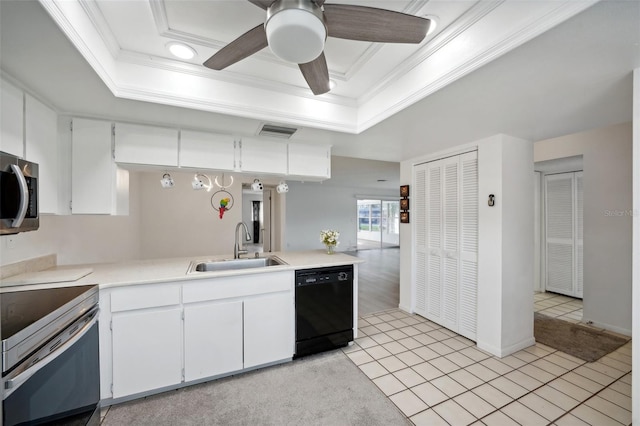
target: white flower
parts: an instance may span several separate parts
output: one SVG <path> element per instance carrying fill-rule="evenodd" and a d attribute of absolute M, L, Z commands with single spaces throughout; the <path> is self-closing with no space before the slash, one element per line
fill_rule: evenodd
<path fill-rule="evenodd" d="M 320 241 L 326 245 L 337 245 L 339 244 L 338 239 L 340 234 L 339 231 L 333 230 L 322 230 L 320 233 Z"/>

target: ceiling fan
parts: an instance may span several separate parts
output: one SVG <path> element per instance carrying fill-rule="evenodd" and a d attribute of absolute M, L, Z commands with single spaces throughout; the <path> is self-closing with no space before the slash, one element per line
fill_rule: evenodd
<path fill-rule="evenodd" d="M 248 0 L 253 4 L 266 10 L 266 22 L 248 31 L 221 49 L 206 61 L 202 65 L 215 70 L 221 70 L 269 46 L 274 54 L 285 61 L 297 63 L 313 94 L 318 95 L 328 92 L 330 88 L 329 74 L 324 53 L 324 44 L 327 36 L 360 41 L 391 43 L 420 43 L 427 34 L 431 21 L 425 18 L 388 10 L 364 6 L 333 4 L 325 4 L 325 0 Z"/>

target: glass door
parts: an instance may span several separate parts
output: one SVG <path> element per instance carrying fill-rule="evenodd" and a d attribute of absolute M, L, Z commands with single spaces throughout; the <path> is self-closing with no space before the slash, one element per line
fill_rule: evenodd
<path fill-rule="evenodd" d="M 359 250 L 376 248 L 395 247 L 399 246 L 399 201 L 376 200 L 368 199 L 357 200 L 358 212 L 358 228 L 357 232 L 358 246 Z"/>

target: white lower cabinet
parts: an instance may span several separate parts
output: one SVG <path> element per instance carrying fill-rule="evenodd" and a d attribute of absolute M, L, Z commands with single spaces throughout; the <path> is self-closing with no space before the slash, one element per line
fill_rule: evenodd
<path fill-rule="evenodd" d="M 279 293 L 245 300 L 244 305 L 244 367 L 248 368 L 292 357 L 294 345 L 292 327 L 292 321 L 294 314 L 291 293 Z"/>
<path fill-rule="evenodd" d="M 100 304 L 103 311 L 101 318 L 100 338 L 101 378 L 103 399 L 120 399 L 180 386 L 183 383 L 215 377 L 258 366 L 287 360 L 293 358 L 295 325 L 292 270 L 270 273 L 232 276 L 181 282 L 145 284 L 113 288 L 101 291 Z"/>
<path fill-rule="evenodd" d="M 243 301 L 233 301 L 231 302 L 218 302 L 195 305 L 185 305 L 184 310 L 185 366 L 185 381 L 190 381 L 243 369 Z"/>
<path fill-rule="evenodd" d="M 113 370 L 113 397 L 117 398 L 178 384 L 182 382 L 182 309 L 178 307 L 153 310 L 135 311 L 114 314 L 112 320 Z"/>

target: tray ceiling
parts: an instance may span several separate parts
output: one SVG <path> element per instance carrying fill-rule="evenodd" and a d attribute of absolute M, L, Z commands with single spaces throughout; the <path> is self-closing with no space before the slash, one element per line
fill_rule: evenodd
<path fill-rule="evenodd" d="M 385 8 L 421 16 L 435 17 L 437 27 L 420 45 L 396 45 L 360 42 L 328 38 L 325 51 L 331 78 L 336 86 L 327 94 L 315 97 L 308 88 L 296 65 L 284 63 L 273 55 L 268 48 L 222 71 L 214 71 L 201 66 L 203 62 L 226 44 L 264 20 L 264 11 L 247 1 L 206 1 L 170 0 L 136 1 L 40 0 L 42 5 L 115 96 L 125 98 L 208 111 L 261 120 L 358 134 L 591 6 L 596 0 L 508 1 L 421 0 L 359 1 L 335 0 L 331 3 L 354 4 Z M 185 42 L 198 53 L 194 60 L 181 60 L 171 57 L 165 45 L 172 41 Z"/>

